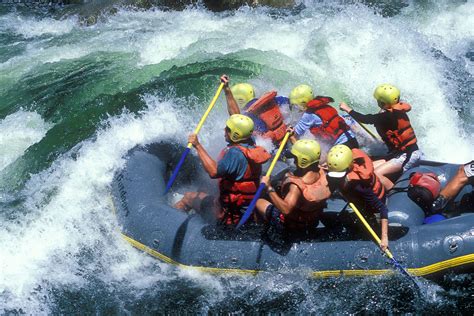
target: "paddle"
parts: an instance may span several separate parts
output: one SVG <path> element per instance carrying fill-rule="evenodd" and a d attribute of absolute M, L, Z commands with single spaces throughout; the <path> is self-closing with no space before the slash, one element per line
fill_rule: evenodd
<path fill-rule="evenodd" d="M 185 159 L 189 153 L 191 148 L 192 148 L 192 144 L 188 142 L 187 147 L 184 151 L 167 184 L 166 188 L 164 192 L 164 195 L 168 193 L 169 190 L 173 184 L 181 167 L 184 162 Z M 194 129 L 194 134 L 198 134 L 208 116 L 210 112 L 214 106 L 224 86 L 224 83 L 221 83 L 218 88 L 209 106 L 199 122 L 195 130 Z"/>
<path fill-rule="evenodd" d="M 250 216 L 251 216 L 256 205 L 256 203 L 262 192 L 265 187 L 265 183 L 261 183 L 258 189 L 255 194 L 253 199 L 247 209 L 237 226 L 236 229 L 238 229 L 243 225 L 244 225 Z M 284 137 L 276 154 L 269 168 L 266 173 L 266 175 L 268 178 L 271 174 L 281 154 L 281 153 L 287 142 L 291 133 L 287 132 Z"/>
<path fill-rule="evenodd" d="M 361 126 L 373 139 L 378 140 L 380 139 L 372 132 L 362 123 L 357 120 L 351 116 L 351 118 Z M 341 102 L 340 105 L 340 109 L 349 114 L 351 109 L 349 108 L 345 102 Z"/>
<path fill-rule="evenodd" d="M 349 202 L 349 204 L 360 220 L 369 232 L 377 243 L 379 245 L 381 244 L 381 240 L 367 222 L 363 216 L 354 204 Z M 384 252 L 387 256 L 392 262 L 392 263 L 402 274 L 406 276 L 413 282 L 416 287 L 418 291 L 420 290 L 415 280 L 398 262 L 388 248 Z"/>
<path fill-rule="evenodd" d="M 370 136 L 375 140 L 381 140 L 371 131 L 362 123 L 354 119 L 354 121 L 356 121 Z"/>

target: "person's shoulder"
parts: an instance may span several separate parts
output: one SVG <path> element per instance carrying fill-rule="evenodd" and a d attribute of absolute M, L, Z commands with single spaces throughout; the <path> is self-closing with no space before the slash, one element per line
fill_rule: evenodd
<path fill-rule="evenodd" d="M 301 117 L 302 118 L 310 119 L 311 118 L 318 117 L 318 115 L 313 112 L 309 111 L 305 111 L 305 113 L 304 111 Z"/>
<path fill-rule="evenodd" d="M 242 150 L 237 146 L 230 146 L 229 148 L 228 146 L 227 153 L 234 154 L 242 153 Z"/>

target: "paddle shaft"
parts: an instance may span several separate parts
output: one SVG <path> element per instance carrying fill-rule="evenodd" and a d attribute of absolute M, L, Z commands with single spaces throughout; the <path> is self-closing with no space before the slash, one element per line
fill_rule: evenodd
<path fill-rule="evenodd" d="M 379 245 L 381 244 L 381 240 L 371 227 L 357 208 L 353 203 L 349 202 L 349 205 L 356 214 L 360 220 L 372 236 L 373 238 L 377 243 Z M 387 249 L 383 252 L 391 259 L 393 259 L 393 256 L 391 252 Z"/>
<path fill-rule="evenodd" d="M 363 224 L 372 236 L 379 246 L 380 246 L 381 242 L 380 238 L 377 235 L 365 219 L 358 209 L 353 203 L 349 203 L 350 206 L 354 212 L 355 212 L 359 219 Z M 391 250 L 387 249 L 384 251 L 387 256 L 392 262 L 395 266 L 397 268 L 405 275 L 407 276 L 413 281 L 417 288 L 418 288 L 418 286 L 413 278 L 398 262 L 390 251 Z"/>
<path fill-rule="evenodd" d="M 238 229 L 243 225 L 244 225 L 250 216 L 251 216 L 256 205 L 256 203 L 262 192 L 265 187 L 265 183 L 260 183 L 260 184 L 251 202 L 238 224 L 236 228 L 237 229 Z M 290 136 L 290 132 L 287 132 L 284 137 L 276 154 L 269 168 L 266 173 L 266 175 L 268 178 L 271 174 L 288 140 Z"/>
<path fill-rule="evenodd" d="M 192 143 L 188 143 L 186 148 L 183 153 L 169 180 L 165 189 L 164 194 L 168 193 L 176 178 L 180 169 L 184 162 L 192 147 Z M 208 116 L 215 104 L 224 86 L 224 83 L 221 83 L 218 88 L 211 102 L 206 111 L 201 118 L 197 126 L 194 131 L 194 134 L 198 134 Z"/>
<path fill-rule="evenodd" d="M 355 121 L 370 135 L 373 139 L 378 140 L 380 139 L 371 131 L 365 126 L 366 125 L 354 119 L 354 121 Z"/>

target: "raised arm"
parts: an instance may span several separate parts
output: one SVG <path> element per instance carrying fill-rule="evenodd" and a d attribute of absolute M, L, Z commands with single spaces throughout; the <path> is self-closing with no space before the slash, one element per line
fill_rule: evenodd
<path fill-rule="evenodd" d="M 200 143 L 196 134 L 191 134 L 188 138 L 188 142 L 192 144 L 196 150 L 205 170 L 209 175 L 212 179 L 217 177 L 217 162 L 211 157 Z"/>
<path fill-rule="evenodd" d="M 227 75 L 223 74 L 220 78 L 220 82 L 224 83 L 224 92 L 226 97 L 226 101 L 229 115 L 238 114 L 240 114 L 240 110 L 238 105 L 235 99 L 229 86 L 230 79 Z"/>

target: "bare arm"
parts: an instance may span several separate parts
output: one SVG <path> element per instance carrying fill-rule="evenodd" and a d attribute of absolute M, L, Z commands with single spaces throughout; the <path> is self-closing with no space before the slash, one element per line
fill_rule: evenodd
<path fill-rule="evenodd" d="M 288 193 L 285 198 L 286 199 L 282 199 L 276 192 L 271 192 L 270 191 L 269 196 L 273 204 L 280 210 L 282 214 L 287 215 L 288 215 L 293 212 L 296 207 L 301 194 L 300 190 L 298 189 L 296 185 L 292 184 L 290 184 L 289 192 Z"/>
<path fill-rule="evenodd" d="M 380 246 L 383 251 L 385 251 L 388 247 L 388 219 L 381 219 L 381 242 Z"/>
<path fill-rule="evenodd" d="M 191 134 L 188 139 L 188 142 L 192 144 L 196 150 L 205 170 L 209 175 L 212 179 L 217 177 L 217 162 L 213 159 L 212 159 L 204 148 L 200 143 L 198 139 L 196 134 Z"/>
<path fill-rule="evenodd" d="M 293 144 L 298 140 L 295 135 L 294 132 L 294 128 L 292 126 L 288 126 L 286 132 L 289 133 L 290 133 L 289 141 Z"/>
<path fill-rule="evenodd" d="M 226 101 L 229 115 L 238 114 L 240 114 L 240 110 L 236 101 L 229 86 L 229 82 L 230 80 L 228 76 L 226 75 L 222 75 L 220 79 L 223 84 L 224 82 L 224 92 L 226 97 Z"/>

